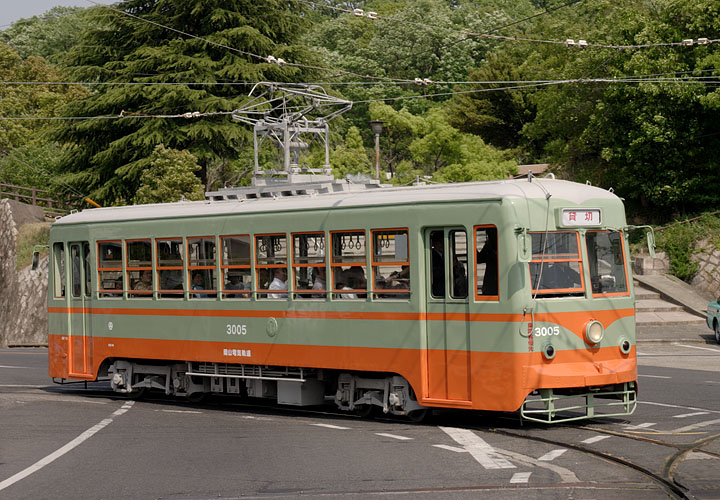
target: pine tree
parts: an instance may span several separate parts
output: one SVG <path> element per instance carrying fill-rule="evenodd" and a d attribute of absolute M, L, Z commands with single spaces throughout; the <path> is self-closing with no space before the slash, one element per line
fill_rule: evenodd
<path fill-rule="evenodd" d="M 306 48 L 294 44 L 303 25 L 299 4 L 291 0 L 125 0 L 113 8 L 99 7 L 91 9 L 99 27 L 88 29 L 79 45 L 69 52 L 64 62 L 79 80 L 90 82 L 103 82 L 111 85 L 98 85 L 88 98 L 73 103 L 64 110 L 67 117 L 112 117 L 66 121 L 57 132 L 57 138 L 69 146 L 61 162 L 66 181 L 102 203 L 123 203 L 132 199 L 155 146 L 162 143 L 169 148 L 188 151 L 195 155 L 203 169 L 211 162 L 232 160 L 241 148 L 252 147 L 251 132 L 231 119 L 228 114 L 245 100 L 253 81 L 305 81 L 311 76 L 295 65 L 278 66 L 254 56 L 274 56 L 293 63 L 313 64 Z M 190 118 L 167 118 L 147 117 L 180 115 L 187 113 L 228 113 Z"/>

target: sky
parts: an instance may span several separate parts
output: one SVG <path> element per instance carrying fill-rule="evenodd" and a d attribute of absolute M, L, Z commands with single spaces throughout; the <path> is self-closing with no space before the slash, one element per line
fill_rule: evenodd
<path fill-rule="evenodd" d="M 108 5 L 116 2 L 119 0 L 93 0 L 94 3 L 84 0 L 0 0 L 0 29 L 5 29 L 12 23 L 22 18 L 26 18 L 41 14 L 56 6 L 64 6 L 89 7 L 94 5 L 95 3 Z"/>

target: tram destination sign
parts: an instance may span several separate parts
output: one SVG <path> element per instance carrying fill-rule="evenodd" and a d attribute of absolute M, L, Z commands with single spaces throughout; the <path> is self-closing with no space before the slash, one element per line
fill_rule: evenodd
<path fill-rule="evenodd" d="M 560 225 L 564 227 L 575 227 L 602 226 L 602 209 L 589 209 L 563 208 L 560 212 Z"/>

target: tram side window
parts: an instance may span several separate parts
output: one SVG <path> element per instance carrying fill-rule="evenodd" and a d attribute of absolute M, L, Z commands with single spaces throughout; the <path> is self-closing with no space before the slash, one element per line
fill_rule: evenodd
<path fill-rule="evenodd" d="M 53 247 L 54 263 L 53 270 L 54 268 L 54 298 L 61 298 L 65 297 L 66 291 L 65 253 L 64 243 L 55 243 Z"/>
<path fill-rule="evenodd" d="M 579 251 L 579 234 L 575 232 L 540 232 L 538 233 L 531 233 L 532 249 L 533 254 L 530 269 L 532 292 L 544 297 L 583 295 L 584 287 L 581 258 Z"/>
<path fill-rule="evenodd" d="M 71 289 L 73 298 L 79 298 L 81 294 L 81 264 L 80 247 L 76 244 L 71 244 L 71 277 L 72 285 Z"/>
<path fill-rule="evenodd" d="M 475 231 L 476 265 L 476 271 L 475 275 L 476 283 L 476 300 L 497 300 L 498 294 L 498 244 L 497 229 L 493 226 L 476 226 Z"/>
<path fill-rule="evenodd" d="M 234 236 L 222 236 L 220 240 L 222 260 L 221 264 L 223 297 L 234 299 L 249 299 L 252 290 L 251 269 L 251 244 L 249 235 L 236 235 Z"/>
<path fill-rule="evenodd" d="M 288 298 L 287 273 L 288 258 L 287 243 L 287 238 L 285 234 L 266 234 L 262 235 L 255 235 L 256 269 L 256 277 L 257 289 L 260 293 L 260 298 L 283 299 Z"/>
<path fill-rule="evenodd" d="M 366 237 L 364 231 L 338 231 L 331 233 L 331 247 L 332 251 L 331 266 L 333 299 L 365 299 L 367 295 L 367 274 Z"/>
<path fill-rule="evenodd" d="M 137 240 L 126 240 L 126 261 L 127 281 L 131 298 L 151 298 L 153 293 L 152 256 L 152 247 L 150 239 L 141 239 Z"/>
<path fill-rule="evenodd" d="M 410 267 L 408 247 L 408 229 L 403 229 L 372 230 L 373 252 L 372 270 L 373 268 L 374 298 L 406 299 L 410 298 Z"/>
<path fill-rule="evenodd" d="M 586 236 L 586 244 L 588 252 L 588 257 L 592 291 L 593 295 L 600 294 L 612 294 L 625 295 L 629 294 L 624 254 L 624 245 L 622 233 L 615 231 L 587 231 Z"/>
<path fill-rule="evenodd" d="M 122 250 L 122 243 L 119 239 L 114 241 L 97 241 L 97 247 L 98 269 L 98 290 L 101 297 L 123 297 Z"/>
<path fill-rule="evenodd" d="M 216 281 L 216 245 L 214 237 L 190 237 L 187 239 L 188 251 L 188 267 L 189 279 L 193 293 L 189 295 L 192 298 L 215 298 L 217 289 L 215 285 Z"/>
<path fill-rule="evenodd" d="M 293 290 L 295 298 L 304 299 L 323 299 L 327 296 L 326 272 L 325 233 L 294 233 L 292 237 L 293 245 L 292 257 L 293 271 Z"/>
<path fill-rule="evenodd" d="M 183 249 L 184 247 L 182 238 L 165 238 L 156 240 L 156 250 L 158 285 L 160 296 L 164 298 L 183 298 L 184 294 L 184 274 Z"/>
<path fill-rule="evenodd" d="M 468 279 L 467 275 L 468 263 L 468 248 L 467 235 L 464 230 L 454 230 L 449 232 L 450 240 L 450 247 L 452 267 L 451 271 L 452 275 L 451 286 L 452 286 L 451 295 L 452 298 L 467 298 L 468 292 Z"/>

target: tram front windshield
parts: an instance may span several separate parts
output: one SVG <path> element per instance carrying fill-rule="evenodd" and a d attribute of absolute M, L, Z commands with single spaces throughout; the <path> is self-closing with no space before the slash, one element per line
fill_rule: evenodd
<path fill-rule="evenodd" d="M 580 241 L 580 233 L 573 231 L 531 232 L 533 257 L 530 266 L 532 292 L 539 298 L 584 296 L 586 287 Z M 590 284 L 593 295 L 618 294 L 628 294 L 628 287 L 622 237 L 622 233 L 615 231 L 589 231 L 584 235 L 588 254 L 587 263 L 589 267 Z"/>

